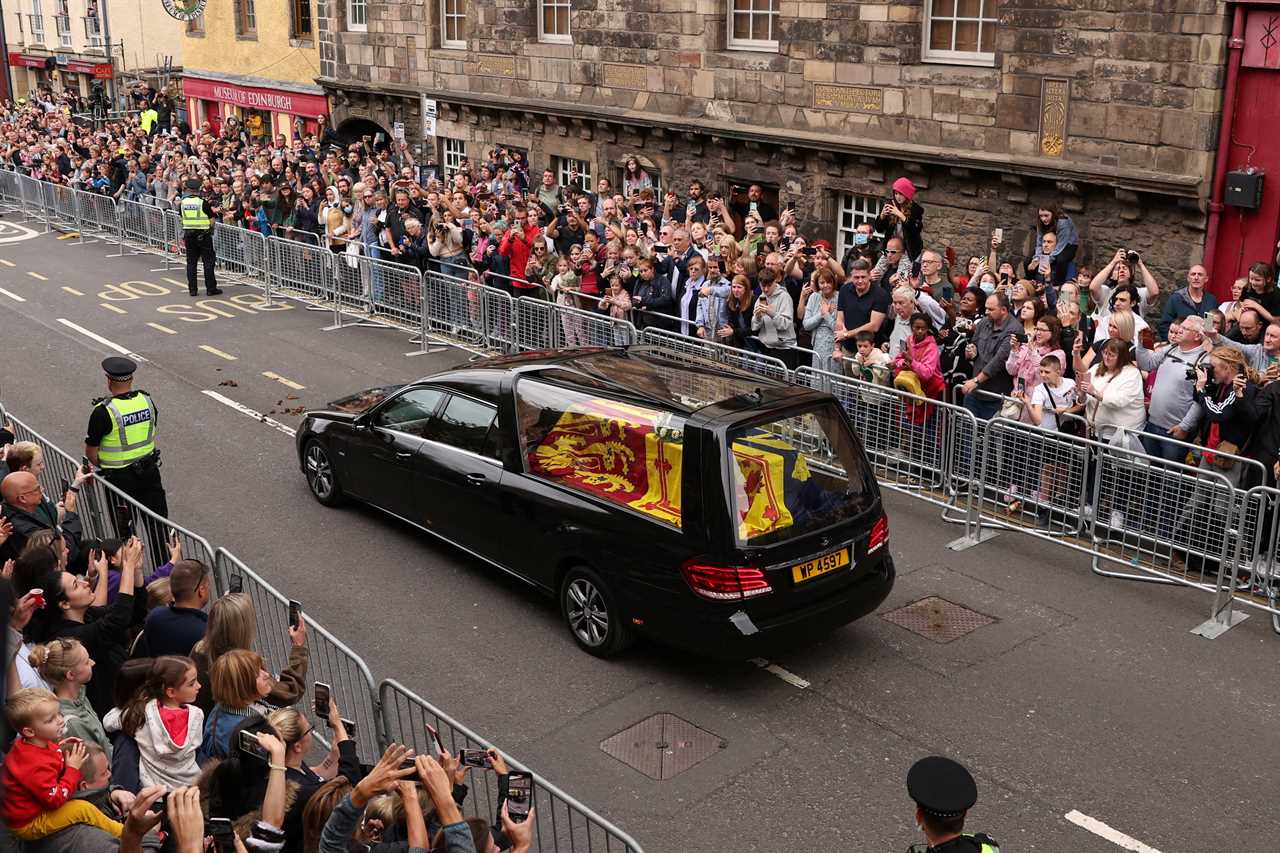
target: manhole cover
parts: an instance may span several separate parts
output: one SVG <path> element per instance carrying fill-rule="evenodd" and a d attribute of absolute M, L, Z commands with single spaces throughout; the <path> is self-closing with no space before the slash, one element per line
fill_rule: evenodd
<path fill-rule="evenodd" d="M 996 622 L 994 618 L 935 596 L 930 596 L 884 614 L 882 618 L 938 643 L 947 643 L 959 638 L 981 627 Z"/>
<path fill-rule="evenodd" d="M 643 720 L 601 742 L 600 747 L 604 752 L 651 778 L 661 781 L 670 779 L 694 766 L 728 745 L 720 737 L 670 713 L 659 713 Z"/>

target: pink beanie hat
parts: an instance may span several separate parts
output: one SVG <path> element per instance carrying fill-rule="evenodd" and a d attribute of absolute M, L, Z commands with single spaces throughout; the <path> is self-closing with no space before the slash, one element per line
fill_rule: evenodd
<path fill-rule="evenodd" d="M 917 189 L 910 179 L 903 177 L 899 177 L 892 185 L 893 190 L 900 193 L 909 200 L 913 199 Z"/>

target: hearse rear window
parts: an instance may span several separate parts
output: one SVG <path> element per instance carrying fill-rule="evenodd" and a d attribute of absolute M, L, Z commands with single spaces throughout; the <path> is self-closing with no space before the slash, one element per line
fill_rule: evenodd
<path fill-rule="evenodd" d="M 522 451 L 528 473 L 640 513 L 678 530 L 681 526 L 682 443 L 685 420 L 681 415 L 546 384 L 526 377 L 516 383 L 516 407 Z"/>

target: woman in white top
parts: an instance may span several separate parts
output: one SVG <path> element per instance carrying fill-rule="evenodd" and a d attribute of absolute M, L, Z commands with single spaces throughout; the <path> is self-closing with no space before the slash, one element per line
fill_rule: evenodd
<path fill-rule="evenodd" d="M 1096 325 L 1094 339 L 1095 344 L 1105 341 L 1109 335 L 1106 320 L 1115 313 L 1126 311 L 1131 312 L 1134 319 L 1134 327 L 1130 342 L 1136 345 L 1140 333 L 1149 327 L 1140 314 L 1145 310 L 1145 303 L 1138 296 L 1139 291 L 1131 285 L 1125 285 L 1116 288 L 1107 301 L 1101 304 L 1093 316 Z"/>
<path fill-rule="evenodd" d="M 1119 428 L 1139 433 L 1145 428 L 1146 418 L 1142 376 L 1134 361 L 1133 349 L 1121 340 L 1112 338 L 1104 344 L 1101 351 L 1101 362 L 1091 367 L 1078 384 L 1078 395 L 1085 400 L 1086 414 L 1095 438 L 1103 442 L 1110 442 Z"/>

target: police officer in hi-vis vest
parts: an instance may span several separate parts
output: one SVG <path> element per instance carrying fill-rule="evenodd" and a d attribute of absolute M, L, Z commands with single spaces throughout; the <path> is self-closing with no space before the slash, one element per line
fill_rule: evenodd
<path fill-rule="evenodd" d="M 966 768 L 954 760 L 939 756 L 931 756 L 919 760 L 911 767 L 907 779 L 908 794 L 917 805 L 916 816 L 917 825 L 927 838 L 927 842 L 911 846 L 907 853 L 1000 853 L 995 840 L 982 833 L 963 833 L 966 815 L 977 801 L 977 789 L 975 780 Z"/>
<path fill-rule="evenodd" d="M 103 360 L 102 367 L 106 374 L 109 396 L 95 400 L 89 420 L 85 442 L 85 454 L 105 480 L 159 516 L 167 518 L 167 504 L 159 468 L 159 453 L 155 442 L 158 414 L 157 406 L 146 392 L 132 389 L 132 384 L 137 365 L 131 358 L 110 357 Z"/>
<path fill-rule="evenodd" d="M 201 183 L 195 179 L 188 179 L 184 185 L 184 190 L 180 203 L 180 214 L 187 259 L 187 282 L 190 296 L 198 295 L 196 271 L 198 260 L 203 262 L 206 293 L 211 296 L 221 293 L 215 278 L 215 257 L 212 232 L 214 211 L 207 200 L 200 195 Z"/>

